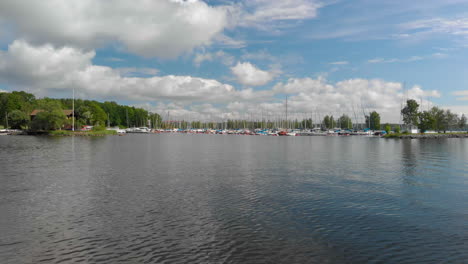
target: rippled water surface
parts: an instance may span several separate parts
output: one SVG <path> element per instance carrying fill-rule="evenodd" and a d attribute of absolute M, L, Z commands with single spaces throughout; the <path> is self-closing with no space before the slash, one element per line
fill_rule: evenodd
<path fill-rule="evenodd" d="M 0 137 L 0 263 L 298 263 L 467 263 L 468 256 L 468 139 L 422 140 L 393 140 L 352 137 L 273 137 L 206 135 L 129 135 L 121 137 L 90 138 L 7 136 Z"/>

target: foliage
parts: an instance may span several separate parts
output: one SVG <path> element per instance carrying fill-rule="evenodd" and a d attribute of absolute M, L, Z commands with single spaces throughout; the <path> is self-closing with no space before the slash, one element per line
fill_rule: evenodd
<path fill-rule="evenodd" d="M 365 116 L 366 121 L 366 125 L 372 130 L 380 130 L 380 115 L 375 111 L 374 111 L 370 113 L 370 116 Z"/>
<path fill-rule="evenodd" d="M 460 129 L 464 129 L 465 128 L 467 123 L 467 119 L 465 115 L 463 114 L 460 119 L 458 123 L 458 125 Z"/>
<path fill-rule="evenodd" d="M 19 110 L 27 114 L 28 114 L 33 110 L 35 102 L 36 101 L 34 95 L 22 91 L 20 92 L 14 91 L 10 93 L 0 92 L 0 123 L 6 125 L 6 116 L 10 114 L 13 110 Z"/>
<path fill-rule="evenodd" d="M 401 129 L 399 125 L 395 127 L 394 132 L 398 134 L 401 133 Z"/>
<path fill-rule="evenodd" d="M 420 113 L 419 112 L 418 118 L 419 116 L 418 125 L 418 129 L 422 132 L 420 133 L 424 133 L 428 130 L 435 128 L 436 124 L 436 119 L 431 111 L 424 111 Z"/>
<path fill-rule="evenodd" d="M 101 131 L 106 130 L 106 127 L 103 125 L 96 125 L 98 126 L 93 126 L 92 131 Z"/>
<path fill-rule="evenodd" d="M 331 129 L 335 127 L 336 127 L 336 123 L 333 117 L 334 116 L 328 116 L 328 115 L 324 117 L 323 124 L 327 129 Z"/>
<path fill-rule="evenodd" d="M 391 126 L 387 123 L 385 126 L 385 130 L 387 134 L 390 134 L 391 130 Z"/>
<path fill-rule="evenodd" d="M 418 125 L 418 116 L 419 118 L 418 111 L 419 105 L 415 100 L 411 99 L 408 99 L 406 105 L 401 111 L 402 116 L 403 116 L 403 123 L 409 126 Z"/>
<path fill-rule="evenodd" d="M 27 126 L 29 123 L 29 117 L 27 114 L 20 110 L 14 110 L 8 114 L 8 122 L 11 128 L 14 129 L 22 129 L 23 126 Z"/>
<path fill-rule="evenodd" d="M 351 118 L 347 115 L 343 114 L 338 120 L 338 125 L 339 123 L 340 128 L 345 129 L 352 129 L 352 127 L 353 127 Z"/>
<path fill-rule="evenodd" d="M 446 110 L 444 114 L 444 122 L 443 120 L 444 128 L 444 134 L 448 129 L 456 127 L 458 122 L 458 116 L 450 111 L 451 110 Z"/>
<path fill-rule="evenodd" d="M 398 138 L 403 134 L 399 133 L 391 133 L 393 134 L 388 133 L 383 136 L 386 138 Z"/>
<path fill-rule="evenodd" d="M 447 130 L 447 118 L 446 118 L 444 110 L 441 109 L 437 107 L 432 107 L 429 111 L 431 118 L 432 116 L 433 121 L 431 128 L 438 132 Z"/>
<path fill-rule="evenodd" d="M 162 119 L 160 115 L 156 113 L 150 113 L 144 109 L 120 105 L 115 102 L 100 102 L 88 100 L 77 99 L 74 101 L 75 111 L 75 127 L 80 127 L 83 125 L 99 125 L 106 126 L 108 121 L 111 126 L 127 127 L 128 126 L 148 126 L 148 119 L 154 128 L 162 126 Z M 0 124 L 6 124 L 6 116 L 15 110 L 19 110 L 28 116 L 34 109 L 43 110 L 46 105 L 53 104 L 60 109 L 72 109 L 73 104 L 73 100 L 69 98 L 65 99 L 61 99 L 45 98 L 37 99 L 31 94 L 22 91 L 18 92 L 15 91 L 10 93 L 6 92 L 0 94 Z M 38 119 L 34 122 L 36 127 L 45 127 L 47 124 L 39 124 L 45 114 L 40 114 Z M 71 121 L 69 120 L 63 123 Z"/>
<path fill-rule="evenodd" d="M 66 118 L 65 114 L 63 112 L 59 103 L 55 101 L 46 101 L 41 102 L 40 109 L 44 110 L 38 113 L 34 119 L 31 123 L 31 128 L 38 130 L 52 130 L 61 129 L 64 124 L 65 124 Z"/>
<path fill-rule="evenodd" d="M 75 131 L 75 132 L 67 130 L 56 130 L 54 131 L 49 131 L 49 135 L 54 136 L 98 136 L 113 135 L 117 135 L 117 131 L 113 130 L 92 131 Z"/>

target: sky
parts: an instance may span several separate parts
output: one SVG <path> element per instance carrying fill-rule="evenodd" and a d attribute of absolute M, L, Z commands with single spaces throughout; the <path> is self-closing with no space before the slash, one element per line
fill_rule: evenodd
<path fill-rule="evenodd" d="M 77 98 L 104 101 L 112 101 L 144 108 L 162 115 L 164 119 L 207 120 L 223 120 L 235 118 L 277 118 L 284 116 L 287 96 L 289 117 L 320 119 L 325 115 L 350 115 L 355 122 L 362 122 L 364 114 L 374 111 L 380 112 L 383 122 L 400 122 L 400 110 L 406 99 L 416 99 L 424 110 L 435 105 L 455 112 L 468 114 L 468 0 L 357 0 L 353 1 L 337 0 L 204 0 L 31 0 L 27 1 L 1 0 L 0 5 L 0 91 L 23 90 L 37 95 L 58 98 L 71 97 L 74 88 Z"/>

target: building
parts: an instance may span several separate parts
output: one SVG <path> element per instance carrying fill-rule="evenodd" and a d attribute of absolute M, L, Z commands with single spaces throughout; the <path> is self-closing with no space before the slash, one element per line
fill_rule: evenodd
<path fill-rule="evenodd" d="M 30 115 L 31 121 L 36 117 L 38 113 L 45 111 L 40 109 L 36 109 L 32 111 Z M 62 110 L 65 115 L 67 119 L 71 119 L 73 116 L 73 110 Z"/>

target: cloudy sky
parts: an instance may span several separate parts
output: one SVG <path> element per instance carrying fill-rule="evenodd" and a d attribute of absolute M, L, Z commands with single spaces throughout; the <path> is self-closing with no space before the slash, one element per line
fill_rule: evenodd
<path fill-rule="evenodd" d="M 140 106 L 164 115 L 169 111 L 172 118 L 197 119 L 245 118 L 260 115 L 276 118 L 283 114 L 286 95 L 290 114 L 298 118 L 349 114 L 355 119 L 362 120 L 362 113 L 375 110 L 381 113 L 384 122 L 395 122 L 400 119 L 399 112 L 402 102 L 407 98 L 417 99 L 425 109 L 433 105 L 450 108 L 459 113 L 468 113 L 468 0 L 353 0 L 236 0 L 112 0 L 1 0 L 0 5 L 0 91 L 24 90 L 40 96 L 59 97 L 71 97 L 73 87 L 80 99 L 112 100 L 125 104 Z"/>

